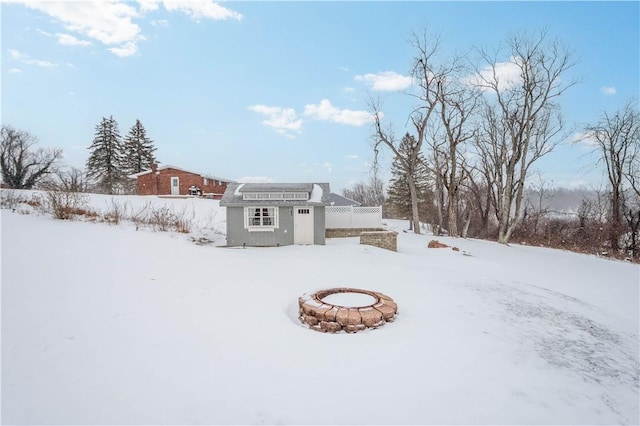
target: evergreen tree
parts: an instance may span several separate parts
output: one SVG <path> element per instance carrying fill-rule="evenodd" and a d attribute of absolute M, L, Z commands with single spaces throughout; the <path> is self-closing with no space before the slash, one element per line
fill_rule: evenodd
<path fill-rule="evenodd" d="M 153 140 L 147 137 L 145 128 L 138 118 L 135 123 L 131 128 L 124 141 L 123 174 L 130 175 L 151 169 L 152 164 L 155 162 L 154 152 L 156 149 L 153 145 Z"/>
<path fill-rule="evenodd" d="M 407 132 L 402 139 L 398 148 L 399 157 L 398 154 L 392 163 L 391 170 L 392 176 L 390 180 L 388 191 L 388 201 L 391 207 L 397 215 L 403 216 L 409 218 L 411 228 L 413 223 L 412 204 L 411 195 L 409 185 L 409 175 L 411 172 L 408 162 L 401 160 L 408 158 L 411 149 L 416 145 L 415 138 Z M 424 156 L 420 153 L 418 156 L 418 161 L 413 172 L 416 189 L 420 210 L 424 210 L 432 198 L 430 190 L 430 181 L 429 174 Z"/>
<path fill-rule="evenodd" d="M 110 194 L 118 193 L 124 181 L 124 176 L 122 171 L 123 155 L 123 146 L 117 123 L 112 115 L 109 119 L 103 117 L 101 122 L 96 127 L 95 136 L 90 147 L 91 153 L 87 161 L 87 174 L 89 178 L 93 180 L 99 191 Z"/>

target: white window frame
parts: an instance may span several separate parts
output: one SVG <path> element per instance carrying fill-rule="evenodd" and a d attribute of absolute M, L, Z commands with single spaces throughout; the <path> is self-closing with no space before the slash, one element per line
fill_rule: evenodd
<path fill-rule="evenodd" d="M 279 227 L 279 210 L 278 206 L 253 206 L 249 207 L 244 207 L 244 227 L 250 232 L 272 232 Z M 257 212 L 259 216 L 255 216 Z M 258 223 L 256 225 L 256 218 Z M 269 221 L 266 219 L 272 219 Z"/>

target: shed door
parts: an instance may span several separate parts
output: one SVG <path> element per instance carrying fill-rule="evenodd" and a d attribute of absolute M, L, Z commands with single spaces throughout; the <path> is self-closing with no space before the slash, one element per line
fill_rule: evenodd
<path fill-rule="evenodd" d="M 179 195 L 179 177 L 171 177 L 171 195 Z"/>
<path fill-rule="evenodd" d="M 302 245 L 309 244 L 314 244 L 314 211 L 313 207 L 294 207 L 294 244 Z"/>

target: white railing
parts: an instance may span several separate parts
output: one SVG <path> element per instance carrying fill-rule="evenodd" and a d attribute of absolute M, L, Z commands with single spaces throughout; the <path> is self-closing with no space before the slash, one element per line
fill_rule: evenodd
<path fill-rule="evenodd" d="M 341 206 L 329 206 L 325 208 L 325 228 L 330 229 L 359 228 L 378 228 L 382 227 L 382 207 L 363 207 Z"/>

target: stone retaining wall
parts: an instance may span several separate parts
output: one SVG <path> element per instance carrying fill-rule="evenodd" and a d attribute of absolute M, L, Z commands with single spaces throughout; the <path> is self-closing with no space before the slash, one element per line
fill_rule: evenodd
<path fill-rule="evenodd" d="M 370 245 L 389 250 L 397 252 L 397 232 L 392 231 L 388 230 L 378 230 L 376 231 L 369 231 L 361 232 L 360 237 L 360 244 Z"/>
<path fill-rule="evenodd" d="M 379 228 L 333 228 L 325 230 L 325 238 L 335 238 L 356 237 L 360 236 L 362 232 L 383 231 L 383 229 Z"/>

